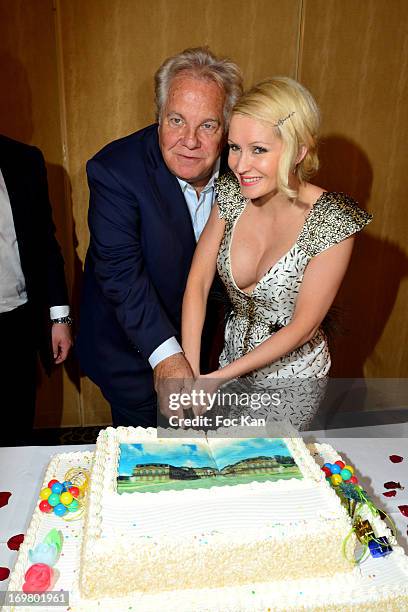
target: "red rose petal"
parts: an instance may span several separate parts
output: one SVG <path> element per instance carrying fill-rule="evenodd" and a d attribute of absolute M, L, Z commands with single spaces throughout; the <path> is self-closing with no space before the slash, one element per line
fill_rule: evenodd
<path fill-rule="evenodd" d="M 384 484 L 384 488 L 389 489 L 399 489 L 403 490 L 404 489 L 399 482 L 389 481 L 385 483 Z"/>
<path fill-rule="evenodd" d="M 9 498 L 11 497 L 12 493 L 10 492 L 0 492 L 0 508 L 8 504 Z"/>
<path fill-rule="evenodd" d="M 7 580 L 10 574 L 10 570 L 8 568 L 4 567 L 0 567 L 0 581 Z"/>
<path fill-rule="evenodd" d="M 408 505 L 401 505 L 403 506 L 398 506 L 398 507 L 400 511 L 404 516 L 408 518 Z"/>
<path fill-rule="evenodd" d="M 19 549 L 21 545 L 24 540 L 24 534 L 20 534 L 13 536 L 8 540 L 7 545 L 10 550 L 19 550 Z"/>
<path fill-rule="evenodd" d="M 391 491 L 384 492 L 383 495 L 387 497 L 394 497 L 396 495 L 396 491 L 395 490 L 391 490 Z"/>
<path fill-rule="evenodd" d="M 394 463 L 399 463 L 403 461 L 403 457 L 398 455 L 392 455 L 388 458 Z"/>

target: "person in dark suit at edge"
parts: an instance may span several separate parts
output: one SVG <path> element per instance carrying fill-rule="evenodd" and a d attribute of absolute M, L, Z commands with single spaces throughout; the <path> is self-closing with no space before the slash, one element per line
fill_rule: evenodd
<path fill-rule="evenodd" d="M 167 59 L 155 74 L 155 97 L 157 109 L 157 123 L 107 145 L 88 162 L 87 170 L 90 192 L 89 220 L 90 243 L 86 258 L 77 351 L 83 372 L 98 385 L 111 406 L 113 426 L 155 426 L 157 403 L 155 390 L 162 380 L 177 379 L 181 391 L 184 379 L 192 377 L 192 372 L 179 344 L 182 298 L 196 243 L 209 216 L 214 200 L 214 183 L 220 171 L 220 156 L 225 142 L 231 108 L 242 92 L 241 70 L 231 61 L 217 58 L 208 48 L 193 48 Z"/>
<path fill-rule="evenodd" d="M 35 412 L 37 353 L 39 353 L 45 369 L 49 373 L 53 363 L 60 364 L 66 359 L 72 344 L 68 300 L 64 271 L 64 263 L 55 233 L 48 193 L 47 175 L 43 156 L 39 149 L 0 135 L 0 329 L 2 360 L 0 372 L 2 409 L 0 435 L 0 444 L 9 446 L 28 443 L 33 427 Z"/>

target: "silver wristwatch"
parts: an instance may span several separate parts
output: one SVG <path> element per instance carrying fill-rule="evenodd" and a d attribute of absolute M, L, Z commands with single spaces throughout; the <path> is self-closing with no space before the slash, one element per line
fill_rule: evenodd
<path fill-rule="evenodd" d="M 73 322 L 73 319 L 69 316 L 65 316 L 63 317 L 51 319 L 51 323 L 54 324 L 65 324 L 71 326 L 72 326 Z"/>

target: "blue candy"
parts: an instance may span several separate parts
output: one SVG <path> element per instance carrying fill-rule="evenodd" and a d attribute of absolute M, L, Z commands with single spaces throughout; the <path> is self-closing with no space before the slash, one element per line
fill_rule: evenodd
<path fill-rule="evenodd" d="M 29 550 L 29 559 L 32 564 L 41 563 L 52 566 L 56 563 L 58 555 L 58 551 L 55 544 L 50 544 L 44 542 L 37 544 L 35 548 Z"/>
<path fill-rule="evenodd" d="M 334 463 L 331 467 L 332 474 L 340 474 L 341 470 L 341 467 L 339 465 L 335 464 Z"/>
<path fill-rule="evenodd" d="M 63 491 L 63 486 L 61 483 L 57 482 L 58 483 L 54 483 L 52 487 L 52 493 L 60 495 Z"/>
<path fill-rule="evenodd" d="M 388 541 L 387 537 L 378 537 L 377 539 L 372 539 L 368 542 L 368 546 L 371 554 L 374 558 L 379 557 L 384 557 L 392 552 L 392 548 Z"/>
<path fill-rule="evenodd" d="M 64 516 L 67 511 L 67 509 L 61 502 L 54 507 L 54 513 L 58 516 L 60 517 Z"/>
<path fill-rule="evenodd" d="M 63 489 L 64 491 L 68 491 L 71 486 L 72 486 L 72 482 L 70 481 L 65 481 L 61 484 L 63 484 Z"/>

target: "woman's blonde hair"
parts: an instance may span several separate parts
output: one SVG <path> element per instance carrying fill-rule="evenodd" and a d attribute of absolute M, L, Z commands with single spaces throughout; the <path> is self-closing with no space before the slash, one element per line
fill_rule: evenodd
<path fill-rule="evenodd" d="M 320 117 L 318 106 L 309 91 L 298 82 L 288 77 L 279 76 L 264 80 L 254 86 L 241 97 L 233 108 L 233 114 L 239 114 L 253 118 L 271 125 L 276 129 L 276 134 L 284 143 L 283 150 L 278 169 L 277 184 L 279 190 L 291 199 L 296 197 L 298 193 L 289 187 L 288 177 L 290 173 L 295 174 L 301 183 L 306 181 L 317 171 L 319 164 L 317 152 L 318 136 Z M 301 151 L 302 145 L 306 147 L 307 151 L 302 161 L 296 161 Z"/>

